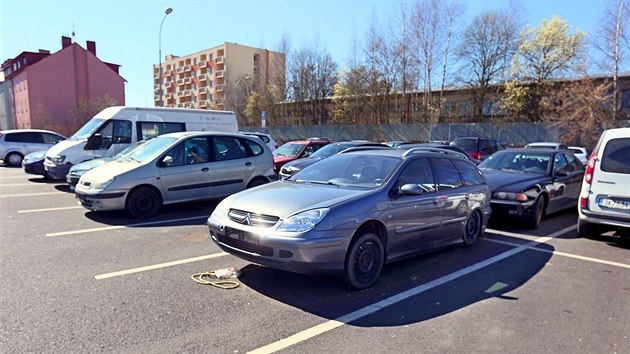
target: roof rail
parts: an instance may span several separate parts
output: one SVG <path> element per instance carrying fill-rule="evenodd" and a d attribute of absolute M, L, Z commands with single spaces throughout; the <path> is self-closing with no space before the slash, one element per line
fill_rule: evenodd
<path fill-rule="evenodd" d="M 375 145 L 373 146 L 361 146 L 351 147 L 343 150 L 337 153 L 337 154 L 341 154 L 349 152 L 361 151 L 370 150 L 391 150 L 395 149 L 387 146 L 381 146 Z"/>
<path fill-rule="evenodd" d="M 465 155 L 457 151 L 445 149 L 434 147 L 415 147 L 409 149 L 403 153 L 402 157 L 408 156 L 412 154 L 423 152 L 432 152 L 439 153 L 447 155 L 459 157 L 468 159 Z"/>

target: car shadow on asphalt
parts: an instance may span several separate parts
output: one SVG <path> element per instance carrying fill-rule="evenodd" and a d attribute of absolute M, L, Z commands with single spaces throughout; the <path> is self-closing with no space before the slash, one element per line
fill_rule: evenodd
<path fill-rule="evenodd" d="M 443 283 L 443 277 L 452 276 L 468 267 L 473 267 L 515 247 L 482 241 L 472 247 L 457 246 L 386 265 L 377 283 L 372 288 L 359 291 L 350 290 L 345 284 L 341 276 L 317 276 L 301 275 L 251 264 L 241 269 L 243 273 L 239 280 L 250 288 L 268 297 L 324 318 L 335 319 L 387 299 L 393 300 L 391 306 L 351 323 L 355 325 L 368 327 L 383 326 L 396 326 L 419 322 L 447 314 L 486 299 L 495 298 L 505 301 L 519 301 L 510 293 L 531 279 L 543 268 L 550 258 L 554 248 L 547 244 L 538 245 L 544 252 L 525 250 L 470 272 L 464 272 L 459 276 Z M 408 291 L 418 293 L 413 296 L 396 301 L 394 297 Z M 433 288 L 429 284 L 441 283 Z M 419 290 L 422 286 L 427 287 L 425 291 Z"/>
<path fill-rule="evenodd" d="M 205 225 L 208 218 L 218 203 L 215 199 L 208 201 L 203 201 L 183 203 L 163 206 L 159 214 L 151 218 L 140 219 L 132 217 L 124 211 L 86 211 L 85 216 L 91 220 L 104 224 L 113 226 L 146 227 L 180 226 L 199 225 Z"/>

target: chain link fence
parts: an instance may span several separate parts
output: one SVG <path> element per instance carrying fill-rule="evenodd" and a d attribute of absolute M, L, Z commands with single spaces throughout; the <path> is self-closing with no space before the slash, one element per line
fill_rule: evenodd
<path fill-rule="evenodd" d="M 378 141 L 401 140 L 418 142 L 439 141 L 449 141 L 457 137 L 472 136 L 491 137 L 509 146 L 522 146 L 531 142 L 558 141 L 565 131 L 558 123 L 539 123 L 514 122 L 510 123 L 471 123 L 449 124 L 403 124 L 369 125 L 320 125 L 270 126 L 263 130 L 274 137 L 279 144 L 289 141 L 314 137 L 327 138 L 335 141 L 358 140 Z M 630 127 L 630 121 L 618 121 L 615 125 L 603 128 L 622 127 Z M 242 131 L 262 132 L 262 128 L 246 126 L 241 128 Z M 588 145 L 589 142 L 576 141 L 569 143 L 582 146 Z M 598 136 L 602 131 L 592 132 Z"/>

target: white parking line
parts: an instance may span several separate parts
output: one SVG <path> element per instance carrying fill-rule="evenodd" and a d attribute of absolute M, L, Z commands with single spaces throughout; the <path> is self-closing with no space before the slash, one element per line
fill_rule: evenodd
<path fill-rule="evenodd" d="M 81 206 L 74 206 L 70 207 L 62 207 L 52 208 L 36 209 L 22 210 L 16 212 L 18 213 L 29 213 L 42 212 L 55 211 L 62 210 L 77 209 L 84 208 Z"/>
<path fill-rule="evenodd" d="M 12 184 L 0 184 L 0 187 L 6 187 L 25 186 L 45 186 L 54 185 L 56 184 L 40 183 L 14 183 Z"/>
<path fill-rule="evenodd" d="M 145 226 L 175 222 L 192 220 L 204 218 L 208 218 L 208 215 L 199 216 L 175 219 L 161 220 L 149 222 L 140 223 L 124 225 L 110 226 L 96 228 L 76 230 L 72 231 L 67 231 L 54 233 L 50 233 L 45 235 L 47 237 L 52 237 L 77 234 L 97 232 L 113 230 L 134 227 Z"/>
<path fill-rule="evenodd" d="M 362 318 L 372 314 L 382 309 L 439 286 L 493 264 L 524 251 L 533 246 L 547 241 L 552 238 L 551 235 L 546 237 L 542 237 L 480 262 L 447 275 L 385 299 L 333 320 L 327 321 L 321 324 L 302 331 L 286 338 L 251 351 L 248 353 L 272 353 L 286 348 Z M 560 231 L 553 234 L 560 235 Z"/>
<path fill-rule="evenodd" d="M 58 192 L 50 192 L 36 193 L 20 194 L 0 195 L 0 198 L 17 197 L 25 197 L 34 196 L 49 195 L 64 194 L 68 194 L 68 193 L 60 191 Z"/>
<path fill-rule="evenodd" d="M 224 252 L 213 254 L 197 257 L 174 261 L 164 263 L 141 267 L 125 270 L 108 273 L 94 276 L 95 279 L 100 280 L 119 276 L 141 272 L 152 270 L 184 264 L 194 262 L 225 256 L 230 254 Z"/>
<path fill-rule="evenodd" d="M 597 263 L 609 265 L 617 267 L 625 268 L 630 269 L 630 264 L 626 264 L 589 257 L 568 253 L 552 250 L 543 249 L 532 246 L 527 248 L 534 251 L 536 251 L 566 257 L 576 259 Z M 520 246 L 519 244 L 507 241 L 490 239 L 486 238 L 483 240 L 495 243 L 508 245 L 513 246 Z"/>

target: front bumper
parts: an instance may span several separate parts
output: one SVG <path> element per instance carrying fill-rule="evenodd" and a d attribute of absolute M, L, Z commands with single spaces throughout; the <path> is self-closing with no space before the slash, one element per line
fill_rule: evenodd
<path fill-rule="evenodd" d="M 45 176 L 46 178 L 47 174 L 47 173 L 44 167 L 43 162 L 44 161 L 41 161 L 32 163 L 24 164 L 23 162 L 23 166 L 25 173 L 36 175 Z"/>
<path fill-rule="evenodd" d="M 247 226 L 228 220 L 218 219 L 211 216 L 207 222 L 212 240 L 224 251 L 251 262 L 277 269 L 304 274 L 335 274 L 343 271 L 346 251 L 352 238 L 353 230 L 318 231 L 312 230 L 295 237 L 288 237 L 285 233 L 276 231 L 274 227 L 268 228 Z M 232 237 L 226 232 L 228 229 L 249 235 L 248 239 Z"/>
<path fill-rule="evenodd" d="M 535 201 L 522 202 L 505 200 L 493 199 L 491 200 L 492 216 L 496 217 L 500 215 L 503 216 L 516 216 L 531 215 L 532 211 Z"/>
<path fill-rule="evenodd" d="M 65 180 L 68 173 L 72 165 L 70 164 L 64 164 L 58 165 L 52 162 L 48 161 L 44 161 L 44 168 L 47 173 L 48 177 L 55 180 Z"/>
<path fill-rule="evenodd" d="M 75 188 L 75 197 L 79 204 L 88 209 L 96 211 L 119 210 L 124 210 L 125 207 L 127 191 L 112 191 L 92 193 L 88 193 L 81 191 L 77 191 Z"/>

